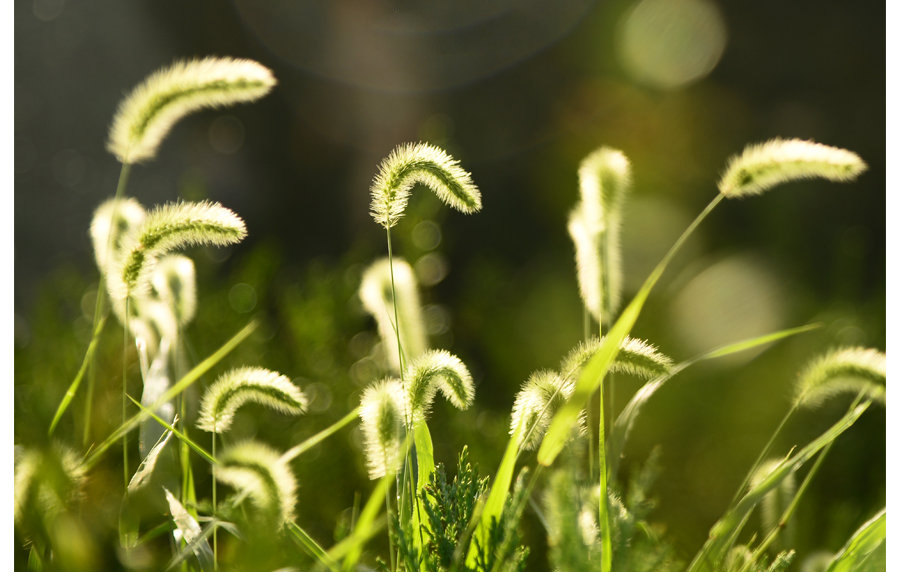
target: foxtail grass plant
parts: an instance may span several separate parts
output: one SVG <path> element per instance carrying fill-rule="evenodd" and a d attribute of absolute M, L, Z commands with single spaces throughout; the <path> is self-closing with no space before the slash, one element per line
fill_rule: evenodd
<path fill-rule="evenodd" d="M 411 191 L 421 184 L 456 211 L 473 214 L 482 208 L 481 192 L 455 158 L 430 143 L 400 144 L 382 161 L 371 184 L 370 215 L 386 232 L 387 254 L 364 269 L 356 294 L 374 320 L 381 343 L 366 356 L 375 368 L 352 370 L 357 385 L 339 394 L 337 366 L 302 389 L 287 376 L 260 365 L 231 367 L 223 361 L 259 327 L 255 320 L 192 366 L 187 329 L 203 327 L 196 266 L 184 250 L 194 246 L 232 246 L 244 240 L 248 229 L 237 214 L 216 202 L 175 202 L 147 208 L 125 194 L 130 166 L 153 159 L 162 140 L 180 118 L 199 109 L 255 101 L 276 86 L 271 71 L 254 62 L 221 57 L 176 63 L 149 77 L 122 101 L 110 130 L 108 148 L 123 165 L 117 193 L 96 209 L 89 231 L 100 276 L 89 348 L 51 421 L 49 446 L 16 445 L 14 515 L 17 536 L 26 544 L 28 569 L 161 569 L 189 571 L 299 568 L 335 572 L 375 568 L 383 572 L 504 572 L 547 567 L 531 562 L 518 524 L 528 515 L 546 537 L 549 568 L 585 572 L 672 570 L 782 572 L 799 556 L 794 547 L 797 508 L 836 440 L 849 431 L 863 414 L 886 402 L 886 355 L 874 347 L 840 346 L 821 353 L 798 372 L 787 412 L 698 550 L 684 559 L 651 520 L 650 486 L 661 475 L 658 453 L 621 471 L 629 437 L 649 400 L 692 365 L 770 345 L 819 327 L 807 324 L 725 344 L 684 360 L 631 333 L 654 286 L 695 229 L 725 199 L 750 197 L 799 179 L 851 182 L 867 168 L 855 153 L 809 141 L 777 139 L 748 147 L 728 161 L 714 197 L 667 252 L 626 305 L 619 234 L 631 184 L 631 163 L 622 151 L 603 146 L 586 156 L 578 167 L 579 197 L 567 220 L 575 251 L 575 275 L 584 312 L 582 339 L 555 364 L 534 369 L 510 400 L 508 434 L 494 470 L 483 476 L 462 445 L 453 477 L 436 457 L 444 447 L 432 442 L 431 411 L 438 393 L 459 411 L 474 408 L 479 371 L 449 350 L 430 347 L 414 267 L 393 252 L 391 233 L 400 231 Z M 336 532 L 329 542 L 320 522 L 306 531 L 308 496 L 332 494 L 332 490 L 303 490 L 304 479 L 340 448 L 321 444 L 358 422 L 359 468 L 373 482 L 367 495 L 358 494 Z M 117 377 L 94 366 L 108 307 L 123 329 L 121 424 L 95 443 L 91 429 L 95 382 Z M 828 557 L 828 571 L 879 569 L 886 539 L 886 511 L 872 511 L 839 551 Z M 847 399 L 847 410 L 811 440 L 785 446 L 781 433 L 798 411 L 833 412 L 823 404 Z M 99 489 L 110 498 L 123 493 L 113 513 L 118 525 L 114 551 L 87 527 Z M 79 450 L 58 427 L 85 376 L 88 382 Z M 612 405 L 611 374 L 641 383 L 619 413 Z M 122 442 L 123 489 L 109 489 L 104 469 L 120 467 L 105 454 Z M 301 440 L 293 431 L 315 425 L 318 414 L 348 403 L 350 407 Z M 142 387 L 133 397 L 126 384 L 132 338 Z M 131 469 L 127 436 L 138 427 L 140 462 Z M 286 420 L 279 446 L 269 441 L 275 419 L 308 413 L 307 417 Z M 318 354 L 300 338 L 291 352 Z M 202 397 L 198 407 L 187 397 L 198 387 Z"/>

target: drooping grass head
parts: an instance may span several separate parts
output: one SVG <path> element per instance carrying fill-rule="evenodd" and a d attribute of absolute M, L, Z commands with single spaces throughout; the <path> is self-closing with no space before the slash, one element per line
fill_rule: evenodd
<path fill-rule="evenodd" d="M 417 183 L 423 184 L 433 191 L 439 199 L 453 208 L 464 213 L 472 213 L 480 210 L 482 205 L 480 192 L 473 182 L 468 172 L 461 168 L 456 160 L 438 147 L 425 143 L 408 143 L 396 147 L 381 164 L 371 186 L 371 213 L 376 222 L 387 229 L 395 225 L 404 213 L 411 190 Z"/>
<path fill-rule="evenodd" d="M 107 148 L 124 164 L 138 163 L 153 158 L 160 143 L 175 123 L 188 114 L 203 108 L 219 107 L 256 100 L 267 94 L 277 82 L 270 71 L 253 60 L 209 57 L 202 59 L 176 63 L 151 74 L 123 100 L 116 113 L 110 130 Z"/>

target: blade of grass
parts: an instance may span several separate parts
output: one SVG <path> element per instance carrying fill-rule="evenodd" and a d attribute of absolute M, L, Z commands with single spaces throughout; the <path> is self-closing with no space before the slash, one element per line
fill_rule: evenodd
<path fill-rule="evenodd" d="M 617 473 L 617 467 L 625 444 L 636 419 L 643 405 L 669 380 L 685 369 L 699 362 L 723 357 L 754 348 L 818 328 L 822 324 L 814 323 L 771 333 L 743 340 L 722 346 L 673 366 L 669 372 L 646 383 L 638 390 L 616 419 L 610 434 L 608 446 L 609 474 L 614 479 Z"/>
<path fill-rule="evenodd" d="M 383 519 L 377 519 L 381 506 L 384 501 L 395 475 L 388 474 L 380 479 L 373 492 L 363 509 L 352 532 L 344 539 L 329 550 L 326 554 L 326 560 L 339 561 L 343 558 L 343 570 L 349 570 L 353 569 L 361 554 L 363 545 L 380 530 L 385 523 Z"/>
<path fill-rule="evenodd" d="M 99 342 L 99 335 L 105 323 L 105 318 L 99 320 L 94 330 L 94 334 L 85 354 L 83 361 L 76 375 L 63 397 L 60 403 L 48 429 L 48 437 L 52 435 L 58 423 L 70 404 L 78 389 L 92 360 L 94 353 Z M 85 423 L 89 423 L 88 419 Z"/>
<path fill-rule="evenodd" d="M 339 572 L 340 568 L 338 567 L 337 563 L 329 559 L 325 550 L 303 529 L 293 521 L 287 522 L 287 527 L 292 536 L 307 553 L 310 556 L 333 572 Z"/>
<path fill-rule="evenodd" d="M 142 411 L 178 438 L 182 442 L 191 448 L 212 465 L 218 464 L 217 459 L 212 455 L 185 435 L 163 419 L 158 416 L 151 410 L 145 407 L 138 401 L 129 395 L 127 397 Z"/>
<path fill-rule="evenodd" d="M 866 570 L 884 569 L 886 554 L 886 508 L 882 510 L 858 529 L 839 552 L 834 557 L 827 569 L 826 572 L 862 572 Z M 871 561 L 875 559 L 880 559 L 880 567 L 876 564 L 879 560 Z"/>
<path fill-rule="evenodd" d="M 595 354 L 582 370 L 572 395 L 566 403 L 557 411 L 552 420 L 538 452 L 538 463 L 547 466 L 551 465 L 564 446 L 580 414 L 596 390 L 602 390 L 603 379 L 619 351 L 621 343 L 630 332 L 636 321 L 649 294 L 674 256 L 697 227 L 724 197 L 721 193 L 713 199 L 685 230 L 650 274 L 638 292 L 616 321 L 606 336 Z"/>
<path fill-rule="evenodd" d="M 852 426 L 872 402 L 868 401 L 850 410 L 836 423 L 825 432 L 791 457 L 784 460 L 764 479 L 748 491 L 736 505 L 725 513 L 721 519 L 712 527 L 709 538 L 694 558 L 687 570 L 689 572 L 712 570 L 718 569 L 735 540 L 750 513 L 762 500 L 765 494 L 777 487 L 788 474 L 794 471 Z"/>
<path fill-rule="evenodd" d="M 330 426 L 316 434 L 308 438 L 301 443 L 295 446 L 284 453 L 281 458 L 285 461 L 289 461 L 294 459 L 321 442 L 342 428 L 358 418 L 359 412 L 359 407 L 358 407 Z"/>
<path fill-rule="evenodd" d="M 180 394 L 193 384 L 204 374 L 242 342 L 256 329 L 257 325 L 256 321 L 251 322 L 213 353 L 192 369 L 147 409 L 151 411 Z M 151 416 L 149 412 L 141 411 L 130 418 L 119 427 L 108 437 L 96 447 L 90 450 L 85 457 L 84 465 L 88 469 L 95 464 L 106 450 L 120 439 L 122 435 L 132 430 L 142 421 Z"/>

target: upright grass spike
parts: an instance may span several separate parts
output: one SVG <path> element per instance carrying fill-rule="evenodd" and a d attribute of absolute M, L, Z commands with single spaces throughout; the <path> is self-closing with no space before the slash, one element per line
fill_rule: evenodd
<path fill-rule="evenodd" d="M 800 375 L 795 386 L 794 406 L 815 407 L 830 397 L 839 393 L 863 394 L 866 398 L 883 403 L 885 399 L 886 365 L 886 354 L 872 348 L 854 347 L 846 347 L 833 350 L 811 362 Z"/>
<path fill-rule="evenodd" d="M 362 393 L 360 411 L 361 425 L 365 439 L 365 450 L 370 479 L 377 479 L 386 475 L 395 474 L 401 467 L 405 453 L 403 446 L 406 434 L 407 398 L 400 382 L 395 379 L 385 379 L 370 386 Z"/>
<path fill-rule="evenodd" d="M 619 241 L 621 222 L 621 213 L 625 195 L 630 187 L 631 174 L 628 159 L 620 151 L 602 146 L 584 158 L 578 171 L 581 200 L 570 214 L 568 226 L 569 233 L 575 245 L 577 274 L 580 293 L 586 307 L 597 321 L 610 322 L 612 313 L 618 308 L 621 293 L 622 273 Z"/>
<path fill-rule="evenodd" d="M 375 221 L 386 229 L 393 227 L 404 213 L 410 192 L 415 184 L 420 183 L 431 189 L 442 202 L 466 214 L 479 211 L 482 205 L 480 192 L 468 173 L 458 165 L 458 161 L 436 146 L 425 143 L 408 143 L 397 146 L 382 162 L 370 188 L 371 200 L 371 213 Z"/>
<path fill-rule="evenodd" d="M 533 373 L 524 384 L 516 396 L 511 414 L 510 434 L 518 439 L 517 446 L 519 450 L 528 450 L 536 447 L 545 433 L 553 414 L 571 394 L 574 388 L 573 384 L 553 371 L 544 370 Z"/>
<path fill-rule="evenodd" d="M 155 209 L 149 213 L 135 236 L 130 239 L 125 249 L 127 253 L 110 274 L 110 291 L 113 296 L 119 299 L 145 292 L 149 285 L 153 270 L 159 257 L 176 249 L 194 245 L 230 245 L 241 241 L 246 235 L 246 228 L 242 219 L 230 210 L 217 203 L 205 201 L 171 203 Z"/>
<path fill-rule="evenodd" d="M 248 402 L 256 402 L 281 412 L 295 415 L 305 412 L 308 402 L 306 396 L 284 375 L 258 367 L 242 367 L 225 372 L 207 389 L 202 399 L 197 426 L 203 430 L 216 433 L 223 433 L 230 428 L 236 409 Z"/>
<path fill-rule="evenodd" d="M 672 359 L 663 354 L 653 345 L 643 340 L 636 338 L 626 337 L 620 345 L 618 354 L 610 367 L 610 372 L 631 375 L 645 380 L 668 373 L 671 369 L 673 364 Z M 575 380 L 584 366 L 598 350 L 603 339 L 594 337 L 581 343 L 568 354 L 561 363 L 560 372 L 564 379 L 571 381 Z"/>
<path fill-rule="evenodd" d="M 95 258 L 98 268 L 105 277 L 109 264 L 123 256 L 122 248 L 125 237 L 134 233 L 144 220 L 146 212 L 141 204 L 135 198 L 112 198 L 104 202 L 95 210 L 90 227 L 90 232 Z"/>
<path fill-rule="evenodd" d="M 186 256 L 178 254 L 170 254 L 159 259 L 150 280 L 153 290 L 159 299 L 166 302 L 172 310 L 179 326 L 186 326 L 192 320 L 196 313 L 197 302 L 196 273 L 193 261 Z"/>
<path fill-rule="evenodd" d="M 296 482 L 288 464 L 282 459 L 278 453 L 266 445 L 253 441 L 246 441 L 231 447 L 220 456 L 215 476 L 219 480 L 249 495 L 254 504 L 267 516 L 280 526 L 292 520 L 294 516 Z"/>
<path fill-rule="evenodd" d="M 397 334 L 394 329 L 394 300 L 391 284 L 391 262 L 389 258 L 383 258 L 374 262 L 364 271 L 359 291 L 359 295 L 365 309 L 375 318 L 384 350 L 390 366 L 395 373 L 400 373 L 400 363 L 397 342 Z M 426 351 L 428 347 L 426 334 L 415 275 L 411 266 L 403 258 L 395 257 L 393 263 L 394 289 L 396 293 L 397 319 L 399 323 L 399 334 L 405 360 L 413 360 Z"/>
<path fill-rule="evenodd" d="M 868 168 L 857 154 L 850 151 L 809 141 L 776 138 L 764 143 L 747 146 L 740 155 L 732 157 L 718 184 L 721 193 L 730 198 L 758 194 L 783 183 L 799 179 L 822 178 L 837 182 L 851 181 Z"/>
<path fill-rule="evenodd" d="M 475 387 L 471 375 L 463 362 L 457 357 L 444 350 L 432 350 L 423 354 L 407 367 L 405 378 L 408 385 L 408 401 L 412 424 L 424 421 L 436 392 L 440 390 L 448 400 L 458 409 L 467 409 L 474 400 Z"/>
<path fill-rule="evenodd" d="M 199 60 L 177 62 L 150 75 L 122 101 L 116 113 L 110 130 L 107 148 L 124 164 L 138 163 L 153 158 L 160 143 L 175 123 L 185 116 L 200 109 L 218 107 L 257 100 L 267 94 L 277 83 L 270 70 L 256 62 L 245 59 L 207 57 Z"/>

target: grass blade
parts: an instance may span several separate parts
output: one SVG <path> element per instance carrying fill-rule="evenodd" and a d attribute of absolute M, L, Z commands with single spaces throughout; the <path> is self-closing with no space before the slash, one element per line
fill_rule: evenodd
<path fill-rule="evenodd" d="M 720 566 L 750 513 L 762 500 L 767 493 L 777 487 L 781 481 L 852 426 L 865 410 L 870 406 L 871 402 L 866 402 L 848 411 L 841 419 L 825 432 L 791 457 L 784 460 L 764 479 L 746 493 L 739 502 L 722 517 L 711 529 L 709 538 L 689 566 L 688 572 L 715 570 Z"/>
<path fill-rule="evenodd" d="M 886 569 L 886 508 L 882 510 L 859 528 L 835 556 L 825 572 L 864 572 L 868 570 Z"/>
<path fill-rule="evenodd" d="M 751 349 L 817 328 L 822 325 L 816 323 L 783 330 L 725 345 L 676 365 L 667 373 L 653 379 L 642 386 L 634 395 L 630 401 L 615 420 L 608 442 L 608 457 L 610 464 L 610 475 L 614 478 L 617 471 L 617 465 L 628 437 L 636 419 L 643 405 L 669 380 L 686 368 L 699 362 L 726 356 Z"/>
<path fill-rule="evenodd" d="M 192 440 L 163 419 L 158 416 L 151 410 L 145 407 L 129 395 L 128 398 L 140 409 L 175 436 L 180 440 L 191 448 L 211 464 L 217 464 L 218 462 L 216 458 Z"/>
<path fill-rule="evenodd" d="M 282 456 L 282 460 L 289 461 L 294 459 L 313 447 L 356 419 L 359 413 L 359 406 L 335 423 L 285 452 Z"/>
<path fill-rule="evenodd" d="M 162 450 L 174 433 L 170 430 L 161 435 L 161 436 L 142 461 L 129 483 L 126 492 L 131 493 L 141 488 L 146 485 L 155 468 L 157 461 Z"/>
<path fill-rule="evenodd" d="M 87 468 L 92 467 L 107 450 L 142 421 L 150 417 L 153 410 L 182 393 L 249 336 L 258 326 L 257 322 L 252 321 L 236 334 L 215 352 L 209 356 L 191 370 L 164 394 L 150 407 L 146 408 L 126 421 L 99 445 L 86 454 L 84 463 Z"/>

